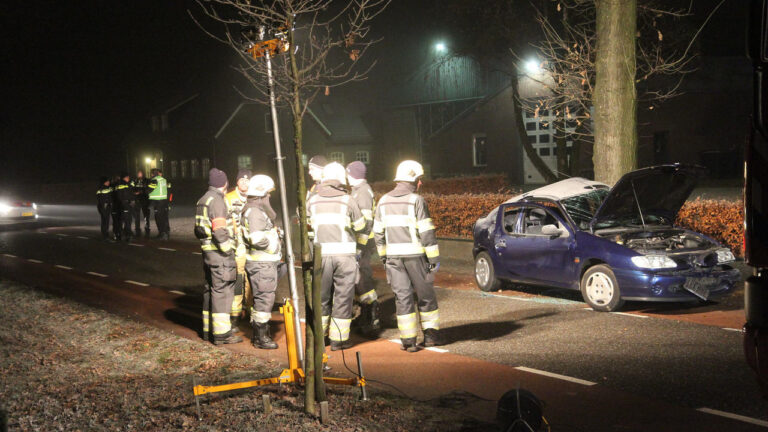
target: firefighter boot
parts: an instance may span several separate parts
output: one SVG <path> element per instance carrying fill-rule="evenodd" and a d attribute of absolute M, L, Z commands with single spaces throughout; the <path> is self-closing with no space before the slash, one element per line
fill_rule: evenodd
<path fill-rule="evenodd" d="M 377 332 L 381 329 L 380 318 L 380 313 L 379 304 L 378 300 L 374 300 L 370 305 L 369 316 L 369 320 L 371 332 Z"/>
<path fill-rule="evenodd" d="M 446 340 L 440 333 L 438 329 L 431 328 L 424 330 L 424 347 L 433 347 L 435 346 L 446 345 Z"/>
<path fill-rule="evenodd" d="M 233 332 L 237 332 L 240 331 L 239 326 L 240 320 L 240 316 L 239 314 L 237 315 L 231 315 L 230 318 L 231 327 Z"/>
<path fill-rule="evenodd" d="M 402 342 L 401 350 L 405 350 L 408 352 L 417 352 L 419 349 L 416 343 L 416 338 L 414 337 L 412 338 L 401 338 L 401 344 Z"/>
<path fill-rule="evenodd" d="M 351 340 L 348 339 L 344 341 L 335 341 L 331 340 L 330 343 L 331 351 L 335 351 L 348 349 L 352 347 L 353 346 Z"/>
<path fill-rule="evenodd" d="M 238 343 L 243 341 L 242 337 L 238 336 L 232 330 L 222 335 L 213 335 L 213 343 L 216 345 L 229 344 L 233 344 Z"/>
<path fill-rule="evenodd" d="M 277 343 L 270 336 L 269 323 L 252 323 L 253 330 L 252 343 L 254 347 L 262 349 L 277 349 L 278 347 Z"/>

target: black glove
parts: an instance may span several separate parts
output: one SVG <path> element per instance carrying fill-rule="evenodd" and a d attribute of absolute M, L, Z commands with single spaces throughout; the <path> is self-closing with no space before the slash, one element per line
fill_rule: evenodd
<path fill-rule="evenodd" d="M 440 263 L 439 262 L 437 263 L 432 263 L 428 264 L 427 269 L 429 273 L 436 273 L 440 267 Z"/>
<path fill-rule="evenodd" d="M 386 255 L 385 257 L 381 257 L 381 260 L 382 264 L 386 266 L 387 260 Z"/>

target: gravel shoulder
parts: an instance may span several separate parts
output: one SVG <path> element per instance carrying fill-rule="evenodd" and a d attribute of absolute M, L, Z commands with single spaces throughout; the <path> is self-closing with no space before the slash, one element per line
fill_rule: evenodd
<path fill-rule="evenodd" d="M 202 342 L 191 341 L 138 322 L 43 293 L 14 282 L 0 280 L 0 318 L 4 323 L 4 331 L 0 333 L 0 424 L 11 430 L 167 430 L 414 431 L 479 431 L 494 428 L 470 417 L 441 400 L 420 402 L 384 393 L 376 393 L 370 402 L 358 402 L 356 389 L 328 387 L 332 422 L 324 425 L 303 413 L 303 396 L 294 386 L 268 387 L 255 391 L 243 391 L 203 398 L 202 421 L 197 421 L 191 383 L 194 375 L 200 383 L 234 382 L 273 376 L 281 371 L 282 365 L 227 351 Z M 273 412 L 266 416 L 259 401 L 264 393 L 271 395 Z"/>

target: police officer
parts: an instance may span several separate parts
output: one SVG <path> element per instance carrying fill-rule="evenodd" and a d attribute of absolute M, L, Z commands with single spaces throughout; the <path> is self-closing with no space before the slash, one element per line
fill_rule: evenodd
<path fill-rule="evenodd" d="M 119 174 L 112 177 L 111 183 L 112 191 L 111 195 L 112 201 L 112 221 L 113 239 L 116 241 L 120 241 L 122 237 L 122 208 L 118 194 L 117 188 L 121 182 Z"/>
<path fill-rule="evenodd" d="M 131 217 L 136 205 L 136 201 L 134 193 L 134 184 L 128 173 L 121 173 L 121 181 L 117 188 L 117 196 L 120 202 L 120 217 L 122 225 L 122 240 L 126 242 L 130 242 L 132 234 Z"/>
<path fill-rule="evenodd" d="M 145 221 L 145 237 L 149 237 L 150 228 L 149 223 L 149 217 L 148 182 L 142 170 L 138 170 L 134 183 L 134 192 L 136 204 L 133 209 L 133 213 L 135 233 L 136 237 L 141 237 L 141 221 Z"/>
<path fill-rule="evenodd" d="M 251 175 L 251 171 L 246 169 L 242 169 L 238 171 L 236 179 L 236 188 L 226 194 L 225 199 L 228 209 L 228 225 L 232 238 L 235 243 L 235 256 L 237 267 L 237 280 L 235 286 L 234 296 L 231 313 L 231 319 L 233 327 L 237 327 L 241 315 L 243 311 L 244 298 L 249 300 L 250 294 L 250 286 L 245 273 L 246 249 L 245 245 L 240 236 L 240 218 L 243 208 L 246 203 L 249 181 Z"/>
<path fill-rule="evenodd" d="M 156 226 L 159 232 L 157 237 L 162 240 L 168 240 L 170 232 L 168 217 L 169 205 L 169 184 L 165 178 L 163 178 L 161 169 L 154 169 L 152 178 L 148 185 L 149 194 L 148 198 L 154 210 Z"/>
<path fill-rule="evenodd" d="M 365 220 L 356 202 L 350 197 L 345 188 L 346 172 L 341 164 L 333 162 L 324 167 L 322 181 L 316 192 L 310 199 L 308 206 L 309 220 L 315 234 L 314 243 L 322 245 L 322 262 L 323 270 L 321 294 L 322 300 L 322 317 L 324 332 L 327 328 L 332 351 L 350 347 L 349 335 L 352 316 L 355 285 L 359 276 L 356 256 L 358 252 L 356 234 L 365 231 Z"/>
<path fill-rule="evenodd" d="M 399 164 L 395 177 L 396 187 L 390 192 L 383 196 L 376 207 L 373 230 L 378 253 L 384 263 L 388 280 L 395 295 L 397 320 L 403 349 L 412 352 L 419 351 L 416 343 L 417 325 L 420 320 L 424 335 L 424 345 L 428 347 L 446 343 L 439 332 L 439 319 L 438 304 L 433 285 L 435 273 L 439 267 L 439 250 L 435 234 L 435 229 L 424 198 L 417 194 L 424 171 L 422 166 L 417 162 L 408 160 Z M 418 317 L 414 301 L 414 292 L 418 300 Z"/>
<path fill-rule="evenodd" d="M 104 240 L 109 240 L 109 222 L 112 211 L 113 188 L 111 186 L 111 180 L 105 176 L 100 178 L 100 184 L 96 192 L 97 198 L 97 206 L 101 219 L 101 233 Z"/>
<path fill-rule="evenodd" d="M 227 207 L 224 198 L 228 183 L 226 173 L 213 167 L 209 172 L 209 190 L 197 201 L 194 233 L 201 243 L 204 270 L 206 279 L 206 287 L 203 297 L 203 338 L 209 340 L 209 333 L 213 335 L 212 342 L 217 345 L 242 342 L 242 338 L 236 335 L 231 326 L 230 315 L 236 277 L 236 265 L 234 255 L 234 246 L 227 227 Z"/>
<path fill-rule="evenodd" d="M 276 214 L 269 202 L 270 192 L 274 190 L 274 181 L 266 175 L 256 175 L 251 178 L 247 194 L 247 202 L 244 208 L 240 219 L 242 223 L 242 236 L 248 250 L 246 257 L 245 267 L 253 292 L 253 302 L 250 313 L 250 321 L 253 328 L 252 344 L 257 348 L 266 349 L 276 349 L 278 346 L 270 336 L 269 326 L 279 275 L 278 267 L 281 259 L 281 237 L 280 232 L 275 225 Z"/>
<path fill-rule="evenodd" d="M 361 312 L 359 320 L 360 327 L 364 333 L 370 334 L 380 330 L 379 313 L 379 305 L 371 268 L 370 261 L 374 245 L 372 229 L 373 223 L 373 210 L 375 206 L 375 199 L 373 190 L 366 180 L 366 174 L 367 170 L 365 164 L 359 161 L 354 161 L 346 167 L 348 181 L 351 188 L 351 197 L 357 204 L 366 222 L 365 230 L 358 235 L 359 261 L 360 278 L 355 288 L 355 294 L 361 305 Z"/>

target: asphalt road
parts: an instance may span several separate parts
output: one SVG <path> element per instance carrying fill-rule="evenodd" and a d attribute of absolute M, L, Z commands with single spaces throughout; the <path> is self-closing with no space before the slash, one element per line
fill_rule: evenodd
<path fill-rule="evenodd" d="M 593 312 L 580 302 L 571 300 L 567 295 L 544 296 L 512 291 L 490 295 L 464 287 L 442 286 L 438 290 L 442 327 L 451 343 L 443 348 L 453 353 L 516 367 L 523 367 L 583 380 L 678 406 L 696 409 L 705 408 L 766 420 L 766 410 L 751 372 L 744 363 L 741 333 L 714 323 L 691 323 L 679 319 L 674 309 L 666 309 L 666 317 L 649 316 L 641 312 L 630 314 L 613 314 Z M 169 242 L 141 239 L 134 245 L 106 242 L 99 239 L 95 208 L 71 206 L 42 206 L 39 224 L 0 227 L 0 253 L 55 266 L 63 271 L 70 268 L 92 273 L 96 279 L 104 275 L 194 295 L 202 290 L 201 260 L 194 241 L 180 234 Z M 378 286 L 387 328 L 380 337 L 386 339 L 397 339 L 392 292 L 380 279 Z M 444 273 L 468 274 L 472 269 L 455 264 L 441 268 Z M 281 283 L 278 298 L 288 296 L 286 280 Z M 681 306 L 679 314 L 696 312 L 696 306 Z M 701 306 L 717 312 L 718 305 Z M 518 383 L 508 383 L 513 389 Z M 726 304 L 732 310 L 733 302 Z"/>

